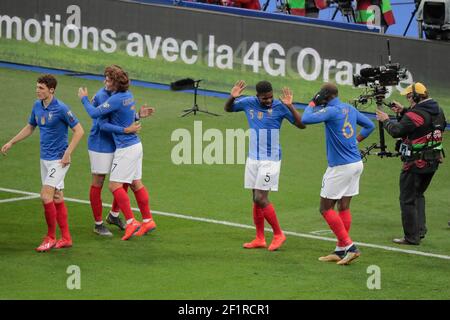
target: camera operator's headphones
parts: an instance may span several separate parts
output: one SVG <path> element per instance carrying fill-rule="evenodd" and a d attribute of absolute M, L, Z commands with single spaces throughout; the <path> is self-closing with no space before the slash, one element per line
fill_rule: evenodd
<path fill-rule="evenodd" d="M 412 85 L 412 98 L 415 103 L 419 103 L 420 101 L 420 95 L 416 92 L 415 87 L 416 83 L 414 82 Z"/>

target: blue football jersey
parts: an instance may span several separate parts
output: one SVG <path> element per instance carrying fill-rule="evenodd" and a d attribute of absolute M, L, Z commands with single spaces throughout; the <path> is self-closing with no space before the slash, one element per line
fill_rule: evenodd
<path fill-rule="evenodd" d="M 250 129 L 250 133 L 249 158 L 256 160 L 268 160 L 277 161 L 281 160 L 281 149 L 279 139 L 279 135 L 282 122 L 285 118 L 294 125 L 295 119 L 291 112 L 280 100 L 274 99 L 271 108 L 267 107 L 261 104 L 256 96 L 251 97 L 246 97 L 236 100 L 233 105 L 232 110 L 234 112 L 244 111 L 246 115 Z"/>
<path fill-rule="evenodd" d="M 111 132 L 101 130 L 99 122 L 104 121 L 108 121 L 110 117 L 106 116 L 105 118 L 93 118 L 92 128 L 91 128 L 89 137 L 88 138 L 88 150 L 89 150 L 101 153 L 113 153 L 116 149 L 114 140 L 113 136 Z M 101 88 L 95 95 L 92 101 L 92 106 L 97 107 L 107 101 L 111 97 L 111 92 L 106 90 L 105 88 Z"/>
<path fill-rule="evenodd" d="M 357 134 L 357 125 L 364 127 L 359 134 L 365 138 L 370 135 L 375 128 L 375 125 L 367 117 L 362 114 L 351 105 L 340 102 L 338 98 L 334 98 L 324 108 L 314 107 L 307 107 L 302 116 L 302 122 L 305 124 L 325 123 L 327 158 L 330 167 L 357 162 L 361 160 L 356 138 Z"/>
<path fill-rule="evenodd" d="M 96 108 L 90 102 L 87 97 L 83 97 L 82 102 L 89 115 L 93 118 L 102 118 L 109 117 L 109 122 L 115 126 L 125 128 L 130 126 L 136 120 L 136 110 L 134 96 L 128 91 L 124 92 L 114 92 L 109 99 Z M 114 141 L 116 148 L 125 148 L 140 142 L 139 137 L 135 134 L 128 134 L 113 132 Z M 99 121 L 100 124 L 103 121 Z"/>
<path fill-rule="evenodd" d="M 78 120 L 69 108 L 61 101 L 55 98 L 54 97 L 50 104 L 45 108 L 42 101 L 40 100 L 35 101 L 29 119 L 28 123 L 34 127 L 38 126 L 40 130 L 40 158 L 44 160 L 57 160 L 62 158 L 68 146 L 68 127 L 72 128 L 78 124 Z"/>

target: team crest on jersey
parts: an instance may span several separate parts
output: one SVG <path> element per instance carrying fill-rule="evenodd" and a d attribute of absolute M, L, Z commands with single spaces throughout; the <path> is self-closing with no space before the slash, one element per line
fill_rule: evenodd
<path fill-rule="evenodd" d="M 46 116 L 42 116 L 41 119 L 41 125 L 45 125 L 46 122 L 45 117 Z"/>
<path fill-rule="evenodd" d="M 263 118 L 263 112 L 259 111 L 258 112 L 257 118 L 260 120 Z"/>

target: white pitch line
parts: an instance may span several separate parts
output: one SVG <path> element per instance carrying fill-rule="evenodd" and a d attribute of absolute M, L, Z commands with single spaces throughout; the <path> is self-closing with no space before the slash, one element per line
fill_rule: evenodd
<path fill-rule="evenodd" d="M 152 213 L 163 216 L 179 218 L 189 220 L 204 222 L 235 227 L 247 229 L 255 229 L 255 227 L 248 225 L 212 219 L 198 217 L 173 213 L 164 212 L 152 210 Z M 388 251 L 404 253 L 415 255 L 437 258 L 446 260 L 450 260 L 450 256 L 419 251 L 379 245 L 360 242 L 353 242 L 358 246 L 384 250 Z M 331 238 L 302 233 L 282 230 L 286 235 L 332 242 L 336 242 L 336 238 Z M 32 196 L 38 196 L 40 194 L 18 190 L 4 188 L 0 188 L 1 191 Z M 90 201 L 64 197 L 66 201 L 84 204 L 90 204 Z M 111 204 L 103 204 L 104 207 L 111 207 Z M 139 212 L 139 208 L 132 208 L 133 211 Z M 272 231 L 266 228 L 265 231 Z"/>
<path fill-rule="evenodd" d="M 28 196 L 15 198 L 11 198 L 0 200 L 0 203 L 13 202 L 23 200 L 31 199 L 35 199 L 41 197 L 38 195 L 32 195 Z"/>

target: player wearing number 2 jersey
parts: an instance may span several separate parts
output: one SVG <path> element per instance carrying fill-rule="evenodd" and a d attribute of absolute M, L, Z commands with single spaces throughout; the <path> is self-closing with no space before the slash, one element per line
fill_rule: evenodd
<path fill-rule="evenodd" d="M 71 110 L 60 100 L 54 96 L 57 84 L 57 79 L 53 75 L 47 74 L 39 77 L 36 86 L 36 94 L 38 99 L 34 104 L 28 123 L 18 134 L 2 147 L 1 151 L 4 155 L 14 144 L 25 139 L 33 133 L 37 126 L 40 130 L 40 157 L 42 186 L 41 195 L 47 226 L 47 233 L 41 245 L 35 249 L 39 252 L 45 252 L 54 248 L 59 249 L 72 247 L 72 239 L 69 231 L 68 220 L 68 211 L 64 201 L 64 178 L 70 166 L 72 153 L 84 134 L 83 128 Z M 61 239 L 56 240 L 56 224 L 60 226 Z M 68 142 L 68 127 L 74 132 L 70 144 Z"/>
<path fill-rule="evenodd" d="M 357 143 L 368 137 L 375 127 L 371 121 L 352 106 L 339 101 L 337 85 L 328 83 L 323 85 L 319 93 L 317 93 L 304 112 L 302 119 L 303 123 L 308 124 L 325 123 L 328 166 L 323 178 L 321 193 L 320 211 L 323 216 L 338 239 L 337 247 L 332 254 L 319 258 L 320 261 L 332 261 L 342 265 L 347 264 L 361 255 L 349 236 L 351 223 L 350 204 L 351 198 L 359 193 L 359 180 L 363 170 L 363 165 Z M 357 124 L 363 127 L 360 133 L 356 135 Z M 337 201 L 339 214 L 333 209 Z M 325 108 L 318 108 L 317 105 L 325 105 Z"/>

